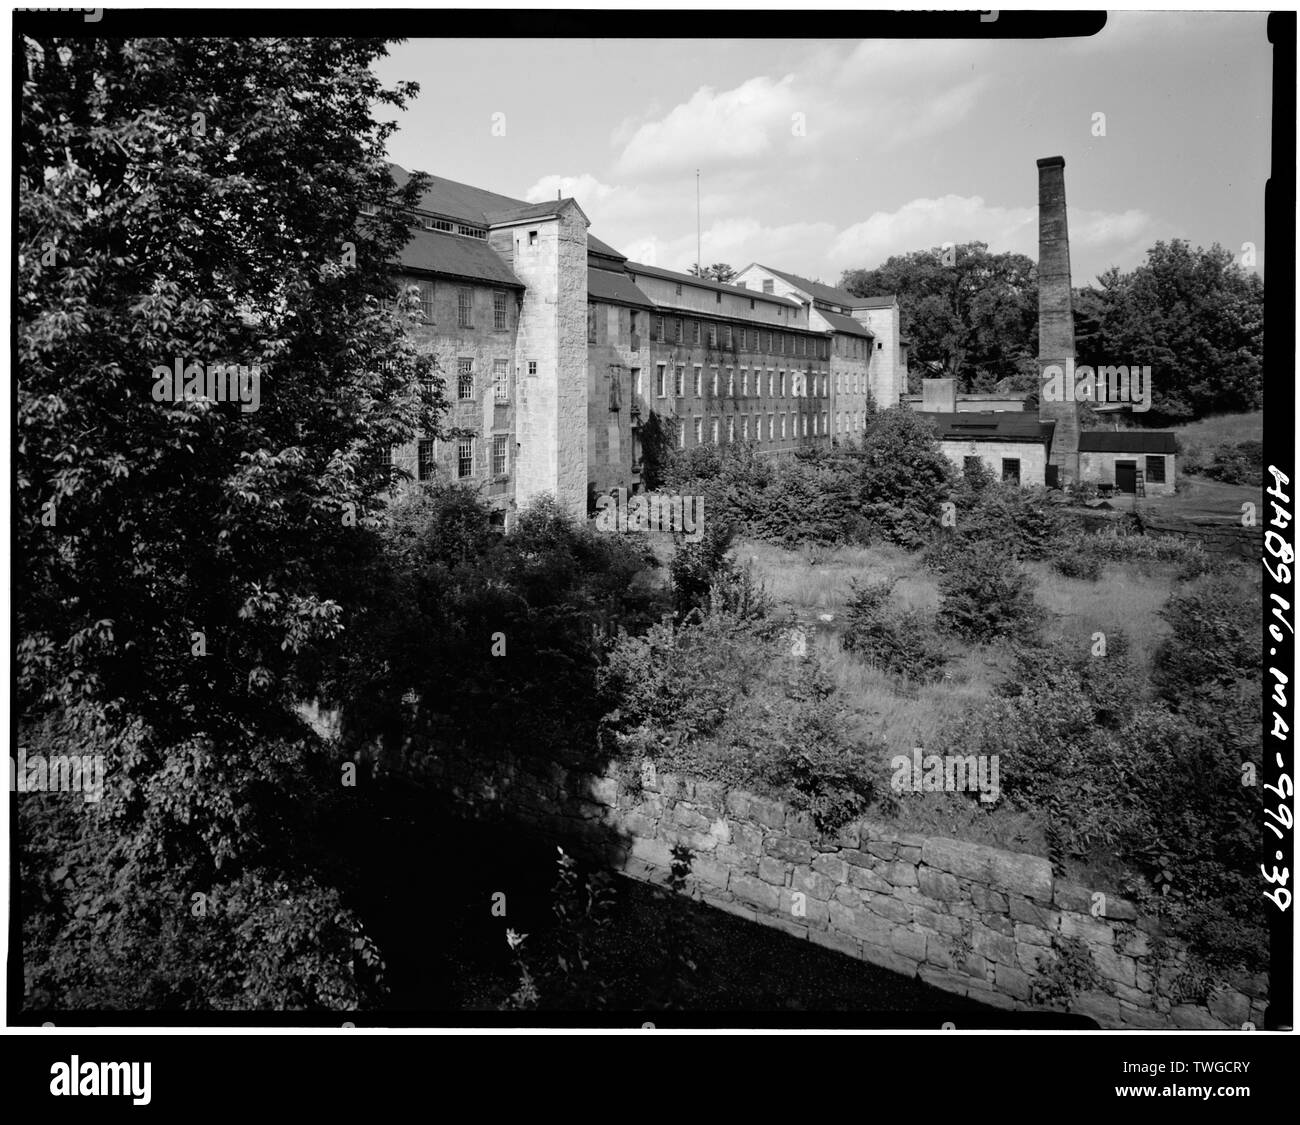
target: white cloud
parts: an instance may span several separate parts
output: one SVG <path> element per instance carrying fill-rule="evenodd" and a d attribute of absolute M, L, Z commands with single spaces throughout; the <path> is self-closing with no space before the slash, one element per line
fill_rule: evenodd
<path fill-rule="evenodd" d="M 747 170 L 754 180 L 791 161 L 809 164 L 849 145 L 877 153 L 924 142 L 961 124 L 972 115 L 995 72 L 987 67 L 988 45 L 964 41 L 866 41 L 848 49 L 840 45 L 823 45 L 805 53 L 793 70 L 780 79 L 761 74 L 727 90 L 704 86 L 665 113 L 651 109 L 639 120 L 624 120 L 610 139 L 620 149 L 614 169 L 620 176 L 670 178 L 694 168 Z"/>
<path fill-rule="evenodd" d="M 786 224 L 765 225 L 756 218 L 746 216 L 726 219 L 710 225 L 702 233 L 702 256 L 705 264 L 726 262 L 739 270 L 755 260 L 778 265 L 790 261 L 808 261 L 810 249 L 818 256 L 835 234 L 834 225 L 826 222 L 798 222 Z M 670 269 L 686 271 L 696 259 L 696 238 L 693 232 L 676 238 L 656 240 L 653 244 L 654 264 Z"/>
<path fill-rule="evenodd" d="M 915 199 L 890 212 L 879 212 L 842 230 L 828 250 L 828 261 L 838 268 L 875 267 L 892 255 L 940 246 L 944 243 L 985 242 L 993 252 L 1013 251 L 1037 260 L 1037 209 L 1033 207 L 1005 208 L 988 205 L 982 197 L 949 195 L 938 198 Z M 1138 209 L 1116 213 L 1070 208 L 1068 218 L 1075 261 L 1129 261 L 1157 236 L 1151 217 Z"/>
<path fill-rule="evenodd" d="M 641 123 L 627 140 L 616 166 L 618 173 L 628 175 L 657 173 L 704 164 L 712 165 L 754 158 L 768 152 L 780 137 L 792 136 L 792 115 L 797 111 L 791 74 L 777 81 L 764 76 L 752 78 L 731 90 L 719 91 L 704 85 L 688 101 L 675 106 L 663 119 Z M 615 133 L 616 141 L 628 130 L 626 124 Z"/>

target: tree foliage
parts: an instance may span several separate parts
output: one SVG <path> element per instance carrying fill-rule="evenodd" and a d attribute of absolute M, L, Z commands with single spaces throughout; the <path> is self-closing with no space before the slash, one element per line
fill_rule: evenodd
<path fill-rule="evenodd" d="M 1153 406 L 1141 419 L 1150 424 L 1166 424 L 1221 413 L 1259 409 L 1262 395 L 1263 283 L 1257 274 L 1243 270 L 1229 251 L 1216 244 L 1208 250 L 1177 240 L 1156 243 L 1141 266 L 1127 274 L 1113 267 L 1098 278 L 1095 286 L 1081 290 L 1076 301 L 1076 339 L 1080 363 L 1151 366 Z"/>
<path fill-rule="evenodd" d="M 846 270 L 840 286 L 856 295 L 896 294 L 899 300 L 901 333 L 910 340 L 909 375 L 956 378 L 963 392 L 989 391 L 1000 379 L 1014 379 L 1019 390 L 1036 388 L 1037 318 L 1037 269 L 1027 256 L 1011 253 L 990 253 L 985 242 L 972 242 L 953 247 L 930 249 L 892 256 L 878 268 Z"/>
<path fill-rule="evenodd" d="M 18 154 L 17 449 L 14 504 L 17 713 L 31 748 L 70 746 L 107 755 L 108 791 L 91 811 L 24 800 L 22 825 L 30 855 L 46 854 L 52 840 L 77 861 L 58 885 L 44 884 L 40 867 L 24 867 L 24 886 L 46 910 L 27 953 L 49 1004 L 170 1002 L 187 1006 L 355 1006 L 362 994 L 351 945 L 357 926 L 325 887 L 287 869 L 312 831 L 332 767 L 293 707 L 313 694 L 311 654 L 349 625 L 375 543 L 370 528 L 390 486 L 389 447 L 437 429 L 444 401 L 429 360 L 407 343 L 403 319 L 383 306 L 394 293 L 388 267 L 408 234 L 401 212 L 419 197 L 418 179 L 396 188 L 383 160 L 389 126 L 372 120 L 374 106 L 402 107 L 416 87 L 382 88 L 370 66 L 387 48 L 377 39 L 24 39 L 20 56 L 22 109 Z M 179 904 L 222 884 L 247 908 L 190 934 L 186 980 L 170 979 L 141 918 L 141 897 Z M 234 363 L 261 372 L 255 411 L 230 401 L 158 401 L 153 369 Z M 310 934 L 294 987 L 251 964 L 237 983 L 228 980 L 235 942 L 250 958 L 283 958 L 297 926 Z M 82 961 L 81 980 L 108 979 L 95 958 L 116 957 L 134 965 L 140 980 L 98 995 L 55 971 L 65 941 Z M 294 917 L 270 921 L 273 899 Z"/>
<path fill-rule="evenodd" d="M 705 268 L 698 262 L 692 264 L 688 272 L 692 275 L 726 284 L 732 284 L 737 275 L 737 271 L 727 263 L 715 263 Z"/>

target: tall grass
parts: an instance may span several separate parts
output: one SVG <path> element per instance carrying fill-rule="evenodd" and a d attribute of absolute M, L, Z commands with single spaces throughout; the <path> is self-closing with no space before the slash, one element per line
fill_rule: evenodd
<path fill-rule="evenodd" d="M 890 601 L 897 609 L 934 613 L 939 603 L 937 576 L 922 566 L 920 554 L 889 546 L 788 549 L 747 540 L 737 543 L 737 559 L 752 564 L 778 609 L 788 609 L 810 626 L 809 641 L 825 661 L 849 715 L 849 727 L 861 746 L 880 741 L 881 769 L 887 771 L 892 756 L 939 745 L 940 731 L 957 729 L 989 699 L 1014 666 L 1008 649 L 1001 645 L 978 645 L 948 638 L 950 660 L 941 679 L 922 685 L 898 678 L 844 650 L 839 637 L 853 583 L 890 582 Z M 1089 651 L 1097 633 L 1123 632 L 1129 640 L 1135 669 L 1145 682 L 1155 649 L 1170 628 L 1157 614 L 1176 585 L 1177 564 L 1145 563 L 1139 565 L 1105 562 L 1092 580 L 1065 578 L 1046 561 L 1024 564 L 1036 583 L 1035 599 L 1048 613 L 1047 640 L 1063 638 Z M 1014 811 L 1004 803 L 991 808 L 979 806 L 962 795 L 928 793 L 921 796 L 903 795 L 887 819 L 898 830 L 949 835 L 1011 849 L 1044 852 L 1044 826 L 1031 815 Z"/>

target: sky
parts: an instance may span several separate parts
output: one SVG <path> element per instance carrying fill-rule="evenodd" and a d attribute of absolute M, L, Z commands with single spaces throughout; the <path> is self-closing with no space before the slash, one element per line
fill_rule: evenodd
<path fill-rule="evenodd" d="M 386 85 L 414 79 L 422 90 L 405 111 L 385 115 L 399 123 L 388 150 L 394 162 L 531 202 L 572 195 L 591 221 L 590 231 L 636 261 L 684 271 L 696 260 L 698 168 L 703 260 L 741 267 L 756 261 L 834 284 L 846 268 L 873 268 L 894 254 L 971 241 L 1037 258 L 1037 157 L 1064 156 L 1074 284 L 1086 285 L 1111 265 L 1132 270 L 1159 239 L 1184 238 L 1197 245 L 1221 244 L 1240 256 L 1249 242 L 1263 271 L 1264 186 L 1269 171 L 1271 56 L 1263 13 L 1113 12 L 1098 36 L 1065 40 L 418 39 L 395 46 L 375 70 Z"/>

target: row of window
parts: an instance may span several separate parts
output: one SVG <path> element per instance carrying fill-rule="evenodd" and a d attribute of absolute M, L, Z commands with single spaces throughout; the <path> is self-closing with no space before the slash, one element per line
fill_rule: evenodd
<path fill-rule="evenodd" d="M 435 476 L 438 450 L 436 439 L 423 439 L 418 442 L 417 457 L 417 474 L 420 481 L 430 480 Z M 497 477 L 507 474 L 508 466 L 508 435 L 495 433 L 492 437 L 492 476 Z M 473 438 L 457 440 L 457 477 L 463 479 L 473 475 L 474 452 Z"/>
<path fill-rule="evenodd" d="M 867 393 L 869 389 L 867 376 L 861 372 L 842 372 L 835 375 L 835 391 L 837 395 L 846 394 L 856 394 Z"/>
<path fill-rule="evenodd" d="M 652 319 L 651 342 L 702 345 L 763 354 L 801 356 L 828 360 L 830 353 L 830 342 L 826 337 L 745 327 L 655 314 Z M 595 312 L 589 317 L 589 341 L 595 342 Z M 636 331 L 635 312 L 632 321 L 632 332 Z"/>
<path fill-rule="evenodd" d="M 824 397 L 828 390 L 828 375 L 767 370 L 767 397 L 785 397 L 787 393 L 787 373 L 790 377 L 789 393 L 796 397 Z M 666 364 L 659 362 L 656 366 L 655 383 L 655 398 L 668 398 L 668 372 Z M 685 398 L 685 365 L 675 365 L 672 397 Z M 696 397 L 704 397 L 704 378 L 702 365 L 693 365 L 693 392 Z M 725 394 L 729 397 L 736 397 L 736 371 L 728 366 L 725 370 Z M 750 370 L 740 368 L 740 397 L 751 397 Z M 711 395 L 718 396 L 722 385 L 718 368 L 710 367 Z M 763 372 L 756 369 L 753 373 L 752 392 L 754 397 L 762 397 Z M 640 384 L 640 368 L 633 368 L 636 395 L 643 395 L 643 390 Z"/>
<path fill-rule="evenodd" d="M 430 324 L 435 323 L 435 282 L 428 279 L 409 279 L 406 283 L 408 290 L 413 287 L 418 291 L 422 317 Z M 474 328 L 474 289 L 460 286 L 457 290 L 457 328 Z M 502 290 L 493 290 L 492 295 L 492 328 L 496 331 L 505 331 L 510 327 L 508 294 Z"/>
<path fill-rule="evenodd" d="M 753 441 L 784 440 L 790 438 L 824 436 L 829 434 L 829 415 L 824 412 L 820 414 L 768 414 L 766 430 L 764 435 L 764 415 L 728 415 L 725 419 L 727 443 L 735 443 L 738 431 L 741 441 L 751 441 L 751 427 Z M 692 419 L 695 446 L 705 444 L 705 418 L 697 416 Z M 724 420 L 716 416 L 709 419 L 709 442 L 716 445 L 720 440 L 720 433 Z M 677 442 L 679 448 L 686 448 L 686 426 L 678 427 Z"/>
<path fill-rule="evenodd" d="M 405 212 L 405 219 L 410 225 L 433 231 L 452 233 L 481 240 L 487 240 L 487 229 L 435 217 L 413 211 Z M 361 214 L 365 216 L 377 216 L 379 212 L 378 206 L 371 204 L 362 204 Z"/>
<path fill-rule="evenodd" d="M 767 397 L 785 397 L 787 393 L 787 373 L 790 377 L 789 390 L 796 397 L 825 397 L 828 389 L 829 375 L 768 370 L 767 375 Z M 475 399 L 474 357 L 458 357 L 457 362 L 457 399 L 462 401 Z M 497 357 L 493 362 L 492 380 L 494 402 L 503 403 L 509 402 L 509 360 Z M 868 379 L 861 373 L 835 375 L 836 393 L 865 393 Z M 667 364 L 656 364 L 655 396 L 659 398 L 669 398 Z M 617 409 L 622 367 L 614 364 L 610 369 L 611 380 L 610 407 Z M 674 371 L 674 397 L 685 397 L 685 365 L 676 365 Z M 695 397 L 704 397 L 704 377 L 702 365 L 693 365 L 693 390 Z M 751 397 L 751 371 L 741 367 L 739 374 L 740 397 Z M 735 398 L 737 385 L 735 369 L 728 367 L 725 371 L 726 396 Z M 631 368 L 632 382 L 636 396 L 644 397 L 641 368 Z M 720 370 L 712 366 L 710 382 L 712 396 L 718 396 L 722 385 Z M 762 397 L 763 371 L 753 371 L 753 397 Z M 537 375 L 537 361 L 527 361 L 529 375 Z"/>

